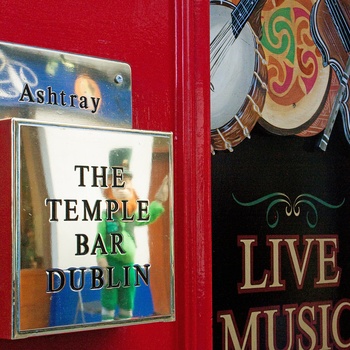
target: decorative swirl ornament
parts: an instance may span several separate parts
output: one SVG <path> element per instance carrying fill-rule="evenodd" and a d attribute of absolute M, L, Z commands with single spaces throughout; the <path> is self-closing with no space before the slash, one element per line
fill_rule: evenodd
<path fill-rule="evenodd" d="M 237 199 L 233 193 L 232 196 L 234 200 L 237 204 L 247 207 L 252 207 L 266 201 L 270 201 L 266 211 L 266 221 L 269 227 L 274 228 L 278 226 L 279 220 L 279 214 L 278 209 L 274 208 L 275 212 L 274 221 L 271 222 L 269 218 L 272 216 L 271 211 L 277 204 L 284 203 L 286 204 L 285 211 L 286 216 L 289 217 L 293 214 L 297 217 L 301 214 L 301 205 L 304 204 L 308 206 L 312 211 L 314 215 L 314 222 L 310 218 L 310 211 L 307 211 L 306 216 L 306 222 L 311 229 L 315 228 L 318 222 L 318 212 L 315 203 L 319 203 L 325 207 L 332 209 L 337 209 L 341 207 L 345 201 L 345 197 L 340 204 L 331 204 L 317 197 L 310 194 L 302 194 L 296 197 L 294 201 L 291 200 L 290 197 L 283 193 L 279 192 L 276 192 L 262 197 L 250 202 L 242 202 Z"/>

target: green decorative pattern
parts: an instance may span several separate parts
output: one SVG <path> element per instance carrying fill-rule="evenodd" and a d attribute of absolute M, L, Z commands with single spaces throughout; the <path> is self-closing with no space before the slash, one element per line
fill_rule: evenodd
<path fill-rule="evenodd" d="M 293 202 L 285 193 L 276 192 L 271 194 L 267 195 L 253 201 L 245 203 L 240 201 L 232 194 L 234 201 L 241 206 L 250 207 L 254 206 L 266 201 L 270 201 L 266 211 L 266 222 L 270 228 L 274 228 L 278 225 L 279 221 L 279 214 L 278 209 L 274 208 L 275 212 L 274 220 L 270 222 L 271 211 L 277 204 L 284 203 L 286 204 L 285 211 L 286 215 L 289 217 L 293 214 L 297 217 L 300 215 L 301 211 L 300 205 L 303 204 L 308 205 L 315 217 L 313 221 L 310 218 L 310 211 L 307 211 L 306 216 L 306 222 L 310 228 L 315 228 L 318 222 L 318 212 L 315 203 L 318 203 L 328 208 L 333 209 L 337 209 L 341 207 L 345 201 L 345 197 L 340 204 L 334 205 L 327 202 L 317 197 L 310 194 L 302 194 L 295 198 Z"/>
<path fill-rule="evenodd" d="M 267 26 L 263 26 L 263 33 L 261 41 L 262 45 L 273 54 L 280 55 L 284 53 L 289 62 L 293 65 L 295 60 L 295 49 L 296 45 L 295 41 L 295 37 L 292 26 L 292 17 L 291 13 L 292 9 L 288 8 L 281 8 L 274 12 L 271 17 Z"/>

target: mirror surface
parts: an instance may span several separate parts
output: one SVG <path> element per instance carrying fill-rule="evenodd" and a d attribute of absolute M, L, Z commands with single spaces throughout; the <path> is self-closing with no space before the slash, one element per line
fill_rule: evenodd
<path fill-rule="evenodd" d="M 162 320 L 174 320 L 173 264 L 172 139 L 170 133 L 156 133 L 106 128 L 70 127 L 23 120 L 17 120 L 15 131 L 15 233 L 16 238 L 14 259 L 15 271 L 15 328 L 18 335 L 39 332 L 61 331 L 67 329 L 129 324 Z"/>

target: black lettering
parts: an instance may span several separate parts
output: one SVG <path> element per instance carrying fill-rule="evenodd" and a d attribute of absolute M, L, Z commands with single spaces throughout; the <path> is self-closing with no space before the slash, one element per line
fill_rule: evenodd
<path fill-rule="evenodd" d="M 73 267 L 68 269 L 70 273 L 70 288 L 74 291 L 79 291 L 83 289 L 84 288 L 85 280 L 85 272 L 86 268 L 84 267 L 78 269 Z M 79 278 L 75 278 L 75 271 L 77 271 L 80 270 L 80 274 Z M 75 281 L 76 279 L 78 283 L 80 279 L 80 286 L 76 286 L 76 281 Z"/>
<path fill-rule="evenodd" d="M 118 233 L 111 233 L 111 245 L 112 251 L 111 249 L 111 254 L 117 254 L 118 252 L 118 250 L 121 255 L 126 254 L 126 252 L 121 246 L 123 239 L 123 238 L 122 234 Z"/>
<path fill-rule="evenodd" d="M 150 217 L 149 212 L 149 201 L 147 200 L 137 200 L 138 206 L 138 216 L 137 221 L 145 221 L 145 222 L 149 221 Z M 145 216 L 143 216 L 143 214 L 144 212 Z"/>
<path fill-rule="evenodd" d="M 48 86 L 47 89 L 48 95 L 47 93 L 48 98 L 48 102 L 47 103 L 51 105 L 53 104 L 54 105 L 58 105 L 57 100 L 57 93 L 53 91 L 51 86 Z"/>
<path fill-rule="evenodd" d="M 107 206 L 107 221 L 112 221 L 113 219 L 113 213 L 117 212 L 119 210 L 119 206 L 117 201 L 115 200 L 106 200 Z"/>
<path fill-rule="evenodd" d="M 84 216 L 82 220 L 83 221 L 88 221 L 87 214 L 88 214 L 90 220 L 92 221 L 94 219 L 94 215 L 96 217 L 95 220 L 97 221 L 101 221 L 101 215 L 100 208 L 101 200 L 96 200 L 95 205 L 92 212 L 88 201 L 86 200 L 82 200 L 82 201 L 84 205 Z"/>
<path fill-rule="evenodd" d="M 143 269 L 137 264 L 135 264 L 134 267 L 136 274 L 136 281 L 135 286 L 140 286 L 139 277 L 139 275 L 146 285 L 149 285 L 149 272 L 150 264 L 145 264 L 144 267 L 144 272 Z"/>
<path fill-rule="evenodd" d="M 128 200 L 124 200 L 120 201 L 122 202 L 122 209 L 123 215 L 122 220 L 125 221 L 133 221 L 134 217 L 134 215 L 133 215 L 130 217 L 127 216 L 128 212 L 127 214 L 127 206 Z"/>
<path fill-rule="evenodd" d="M 82 109 L 88 109 L 88 107 L 87 98 L 84 96 L 80 96 L 80 100 L 79 107 Z"/>
<path fill-rule="evenodd" d="M 37 101 L 37 103 L 42 104 L 43 104 L 45 99 L 44 100 L 45 95 L 45 91 L 40 89 L 36 91 Z"/>
<path fill-rule="evenodd" d="M 93 104 L 93 108 L 92 112 L 93 114 L 97 111 L 100 100 L 100 98 L 91 97 L 91 99 Z"/>
<path fill-rule="evenodd" d="M 103 270 L 101 268 L 97 267 L 91 267 L 92 276 L 90 277 L 92 278 L 91 285 L 91 289 L 94 290 L 98 289 L 97 290 L 102 288 L 104 284 L 103 274 Z"/>
<path fill-rule="evenodd" d="M 89 166 L 76 165 L 74 168 L 74 172 L 75 171 L 78 169 L 80 169 L 80 184 L 77 186 L 81 187 L 85 187 L 84 174 L 84 170 L 90 171 L 89 170 Z"/>
<path fill-rule="evenodd" d="M 66 207 L 66 212 L 65 210 L 66 215 L 64 221 L 78 221 L 79 216 L 77 215 L 71 219 L 70 212 L 76 213 L 76 210 L 77 200 L 67 199 L 65 199 Z M 71 203 L 73 203 L 73 207 L 71 207 Z"/>
<path fill-rule="evenodd" d="M 115 187 L 124 188 L 125 184 L 125 181 L 123 181 L 123 167 L 113 166 L 111 167 L 113 176 L 112 181 L 112 187 Z"/>
<path fill-rule="evenodd" d="M 117 284 L 114 284 L 113 277 L 113 273 L 114 267 L 108 267 L 107 266 L 106 271 L 108 271 L 108 286 L 107 284 L 106 288 L 119 288 L 121 285 L 120 281 L 117 282 Z"/>
<path fill-rule="evenodd" d="M 107 167 L 105 166 L 96 167 L 98 166 L 92 166 L 93 172 L 93 183 L 92 187 L 107 187 Z M 102 173 L 103 174 L 99 175 L 97 173 L 97 169 L 101 167 Z M 99 186 L 98 180 L 99 178 L 102 179 L 102 182 Z"/>
<path fill-rule="evenodd" d="M 58 221 L 57 214 L 57 204 L 58 202 L 61 206 L 62 204 L 62 200 L 58 199 L 50 199 L 46 198 L 45 201 L 45 205 L 51 204 L 50 207 L 50 217 L 49 221 Z"/>
<path fill-rule="evenodd" d="M 24 88 L 20 97 L 18 101 L 21 102 L 25 102 L 24 98 L 26 98 L 28 99 L 27 102 L 35 102 L 34 97 L 28 84 L 25 84 Z"/>
<path fill-rule="evenodd" d="M 65 99 L 65 95 L 66 95 L 64 91 L 62 90 L 60 93 L 60 101 L 62 106 L 66 106 Z"/>
<path fill-rule="evenodd" d="M 124 272 L 124 287 L 129 287 L 130 285 L 129 276 L 130 266 L 123 266 Z"/>
<path fill-rule="evenodd" d="M 57 268 L 53 268 L 51 269 L 46 270 L 47 278 L 47 288 L 46 292 L 49 293 L 55 293 L 59 292 L 64 288 L 66 281 L 65 275 L 63 271 Z M 57 279 L 54 279 L 56 275 Z"/>
<path fill-rule="evenodd" d="M 75 99 L 76 99 L 79 97 L 75 94 L 71 94 L 70 96 L 69 94 L 70 100 L 70 107 L 75 107 L 74 100 Z"/>
<path fill-rule="evenodd" d="M 100 233 L 98 233 L 93 247 L 92 250 L 91 255 L 96 255 L 96 251 L 97 249 L 101 249 L 101 254 L 103 255 L 107 255 L 108 253 L 106 247 L 105 247 L 103 239 Z"/>
<path fill-rule="evenodd" d="M 77 251 L 75 255 L 86 255 L 89 251 L 88 240 L 88 236 L 84 234 L 75 234 L 75 235 L 77 238 Z"/>

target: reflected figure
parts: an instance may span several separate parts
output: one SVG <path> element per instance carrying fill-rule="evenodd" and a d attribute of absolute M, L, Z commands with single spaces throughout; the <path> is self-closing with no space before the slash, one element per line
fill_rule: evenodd
<path fill-rule="evenodd" d="M 133 186 L 132 179 L 132 174 L 128 167 L 132 153 L 132 148 L 118 148 L 110 151 L 109 160 L 110 168 L 118 168 L 121 172 L 109 174 L 107 188 L 103 189 L 103 195 L 114 210 L 104 212 L 102 221 L 98 225 L 98 237 L 105 243 L 97 253 L 97 264 L 108 273 L 108 284 L 104 285 L 101 298 L 102 310 L 102 321 L 115 320 L 115 311 L 118 307 L 118 318 L 131 318 L 133 314 L 136 287 L 138 283 L 136 279 L 137 273 L 134 263 L 136 248 L 134 233 L 134 227 L 149 224 L 158 219 L 164 212 L 163 202 L 168 200 L 168 176 L 165 177 L 151 204 L 146 201 L 138 201 L 138 196 Z"/>

